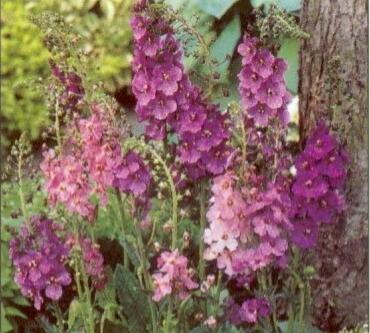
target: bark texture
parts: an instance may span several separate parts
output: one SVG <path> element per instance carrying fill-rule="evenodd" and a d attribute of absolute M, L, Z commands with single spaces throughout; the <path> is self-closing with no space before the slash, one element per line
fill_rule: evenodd
<path fill-rule="evenodd" d="M 350 155 L 351 162 L 347 187 L 347 209 L 345 215 L 339 225 L 331 226 L 322 231 L 319 248 L 312 259 L 317 271 L 317 276 L 312 282 L 313 299 L 312 312 L 317 324 L 323 329 L 335 332 L 342 327 L 349 327 L 367 320 L 368 312 L 368 187 L 368 59 L 368 9 L 366 0 L 303 0 L 301 12 L 301 28 L 310 34 L 310 38 L 302 42 L 300 54 L 299 92 L 300 102 L 300 132 L 303 144 L 307 134 L 318 120 L 324 119 L 346 147 Z"/>

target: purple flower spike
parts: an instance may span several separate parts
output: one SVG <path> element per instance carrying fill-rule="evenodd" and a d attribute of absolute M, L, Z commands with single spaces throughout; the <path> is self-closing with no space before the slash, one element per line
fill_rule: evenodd
<path fill-rule="evenodd" d="M 284 80 L 284 74 L 287 68 L 287 64 L 283 59 L 277 58 L 267 49 L 258 47 L 257 39 L 245 36 L 242 43 L 239 47 L 239 52 L 242 56 L 242 63 L 243 67 L 238 76 L 240 81 L 239 88 L 242 104 L 247 117 L 253 120 L 251 126 L 256 125 L 263 127 L 267 127 L 273 118 L 278 118 L 281 128 L 285 128 L 288 123 L 288 119 L 287 104 L 291 98 L 286 88 Z M 265 105 L 270 109 L 268 110 L 260 105 Z"/>
<path fill-rule="evenodd" d="M 62 227 L 58 225 L 51 220 L 37 216 L 33 216 L 29 222 L 21 226 L 19 233 L 10 242 L 10 257 L 16 269 L 15 282 L 19 285 L 23 295 L 33 300 L 34 306 L 39 311 L 44 301 L 44 295 L 51 300 L 59 300 L 62 296 L 64 287 L 70 285 L 71 281 L 71 277 L 65 265 L 66 260 L 69 254 L 69 250 L 65 244 L 64 235 L 61 235 L 62 231 Z"/>
<path fill-rule="evenodd" d="M 230 148 L 226 143 L 230 136 L 229 128 L 226 124 L 228 116 L 224 115 L 219 117 L 213 115 L 220 114 L 218 106 L 207 103 L 202 95 L 202 91 L 190 81 L 188 76 L 185 72 L 182 60 L 183 53 L 180 44 L 176 39 L 174 30 L 167 21 L 154 19 L 151 14 L 146 11 L 147 6 L 139 6 L 143 12 L 138 9 L 131 23 L 134 31 L 134 41 L 135 45 L 133 67 L 134 74 L 133 87 L 133 92 L 138 101 L 136 112 L 140 121 L 147 121 L 146 136 L 150 139 L 166 139 L 168 134 L 175 135 L 179 139 L 179 144 L 176 150 L 181 163 L 190 178 L 195 179 L 206 176 L 222 173 L 226 169 L 228 161 L 225 154 Z M 211 149 L 219 151 L 217 162 L 214 157 L 208 156 Z"/>
<path fill-rule="evenodd" d="M 343 185 L 345 181 L 346 173 L 346 164 L 348 159 L 334 137 L 330 133 L 325 124 L 321 122 L 307 139 L 306 147 L 302 153 L 297 156 L 295 164 L 297 171 L 296 179 L 292 187 L 293 199 L 293 209 L 290 216 L 295 220 L 292 236 L 293 241 L 299 246 L 303 248 L 310 248 L 315 246 L 318 232 L 318 228 L 322 223 L 326 224 L 335 223 L 339 215 L 344 209 Z"/>

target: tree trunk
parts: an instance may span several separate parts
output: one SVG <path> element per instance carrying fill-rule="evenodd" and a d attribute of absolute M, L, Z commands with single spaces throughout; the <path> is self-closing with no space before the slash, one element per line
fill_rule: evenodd
<path fill-rule="evenodd" d="M 368 245 L 367 239 L 368 211 L 368 107 L 367 101 L 368 55 L 367 49 L 368 37 L 368 16 L 367 0 L 302 0 L 301 25 L 302 29 L 310 34 L 310 38 L 303 42 L 300 53 L 299 94 L 300 131 L 302 142 L 318 120 L 324 119 L 346 148 L 351 160 L 346 191 L 347 207 L 345 215 L 339 224 L 327 227 L 321 233 L 319 246 L 312 259 L 317 271 L 317 276 L 312 282 L 313 299 L 312 312 L 317 324 L 323 329 L 335 331 L 344 326 L 350 327 L 366 320 L 368 313 Z"/>

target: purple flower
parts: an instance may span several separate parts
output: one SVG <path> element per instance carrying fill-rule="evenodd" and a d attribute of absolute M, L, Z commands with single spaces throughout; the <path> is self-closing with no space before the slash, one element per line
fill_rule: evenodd
<path fill-rule="evenodd" d="M 240 73 L 238 75 L 239 79 L 241 80 L 240 87 L 246 89 L 250 89 L 250 91 L 254 94 L 258 91 L 261 85 L 264 81 L 264 80 L 259 74 L 255 72 L 249 67 L 244 67 Z"/>
<path fill-rule="evenodd" d="M 154 82 L 156 89 L 161 91 L 167 96 L 172 96 L 178 89 L 178 84 L 177 82 L 181 80 L 182 76 L 182 71 L 179 67 L 169 64 L 165 64 L 161 65 L 157 65 L 153 70 Z"/>
<path fill-rule="evenodd" d="M 273 73 L 271 77 L 271 80 L 275 82 L 280 82 L 283 80 L 284 76 L 285 73 L 288 67 L 286 61 L 280 58 L 275 58 L 272 67 Z"/>
<path fill-rule="evenodd" d="M 229 129 L 226 125 L 228 116 L 214 117 L 214 113 L 219 113 L 218 106 L 207 103 L 203 97 L 200 89 L 192 84 L 184 70 L 182 62 L 182 52 L 180 43 L 176 40 L 174 30 L 167 21 L 154 19 L 151 13 L 147 13 L 145 5 L 139 17 L 132 21 L 134 32 L 134 39 L 135 45 L 133 67 L 134 74 L 133 91 L 138 100 L 139 105 L 135 108 L 140 121 L 147 121 L 146 134 L 149 139 L 166 139 L 167 134 L 174 135 L 178 138 L 179 144 L 175 151 L 178 155 L 181 162 L 190 177 L 198 177 L 220 172 L 225 169 L 227 161 L 225 158 L 211 159 L 211 163 L 207 165 L 208 154 L 211 149 L 220 151 L 220 156 L 226 156 L 220 150 L 230 150 L 226 143 L 229 136 Z M 149 55 L 146 49 L 148 41 L 156 41 L 154 50 Z M 217 130 L 221 130 L 213 138 L 209 137 Z M 201 161 L 201 165 L 195 166 L 198 161 Z M 145 21 L 145 26 L 141 23 Z M 215 126 L 216 130 L 211 127 Z"/>
<path fill-rule="evenodd" d="M 306 176 L 299 177 L 293 185 L 292 189 L 294 193 L 302 197 L 307 198 L 316 198 L 320 197 L 325 194 L 328 190 L 328 184 L 322 177 L 312 178 L 312 177 L 308 175 Z"/>
<path fill-rule="evenodd" d="M 268 107 L 267 104 L 261 103 L 259 101 L 259 103 L 249 109 L 249 114 L 254 120 L 256 125 L 264 127 L 267 126 L 270 117 L 274 114 L 274 110 Z"/>
<path fill-rule="evenodd" d="M 268 316 L 270 312 L 270 308 L 269 304 L 265 298 L 252 298 L 254 299 L 249 299 L 246 301 L 244 301 L 239 311 L 240 316 L 241 320 L 246 322 L 249 323 L 255 323 L 257 322 L 259 318 L 263 317 Z"/>
<path fill-rule="evenodd" d="M 225 166 L 226 164 L 231 151 L 224 146 L 222 145 L 217 145 L 219 146 L 215 147 L 208 151 L 204 153 L 202 157 L 202 161 L 206 167 L 207 171 L 214 175 L 218 175 L 224 172 L 225 170 Z"/>
<path fill-rule="evenodd" d="M 246 114 L 246 118 L 248 117 L 254 120 L 250 126 L 256 125 L 266 127 L 269 125 L 271 119 L 276 118 L 280 120 L 280 127 L 283 128 L 288 124 L 288 119 L 287 104 L 291 98 L 285 86 L 284 73 L 287 68 L 286 62 L 282 59 L 274 57 L 268 49 L 258 47 L 256 39 L 245 36 L 242 43 L 239 47 L 241 51 L 243 68 L 238 76 L 240 81 L 239 88 L 242 104 Z M 265 110 L 267 106 L 270 110 Z M 267 105 L 262 107 L 261 105 Z"/>
<path fill-rule="evenodd" d="M 245 65 L 250 64 L 254 58 L 254 57 L 256 53 L 256 47 L 258 40 L 255 38 L 249 38 L 246 36 L 244 36 L 243 41 L 238 47 L 238 52 L 242 57 L 242 64 Z"/>
<path fill-rule="evenodd" d="M 181 113 L 179 119 L 180 127 L 179 131 L 181 134 L 187 132 L 193 133 L 197 133 L 201 131 L 203 125 L 207 117 L 207 114 L 205 108 L 201 105 L 192 105 L 194 106 L 190 106 L 188 110 Z"/>
<path fill-rule="evenodd" d="M 346 172 L 345 168 L 348 158 L 344 155 L 335 138 L 330 134 L 328 129 L 322 121 L 308 138 L 304 151 L 297 156 L 295 164 L 297 171 L 296 179 L 292 187 L 293 201 L 293 208 L 290 214 L 292 218 L 296 220 L 292 237 L 293 241 L 303 248 L 310 248 L 315 245 L 318 232 L 318 227 L 323 223 L 334 223 L 344 207 L 344 198 L 342 194 L 342 186 L 345 180 Z"/>
<path fill-rule="evenodd" d="M 147 167 L 139 155 L 132 151 L 129 151 L 124 158 L 124 160 L 117 173 L 114 185 L 121 191 L 133 194 L 135 198 L 144 197 L 148 194 L 151 178 L 149 171 Z"/>
<path fill-rule="evenodd" d="M 57 300 L 61 298 L 64 287 L 71 283 L 71 277 L 65 266 L 66 259 L 69 254 L 69 250 L 64 243 L 63 236 L 59 236 L 63 229 L 51 220 L 37 216 L 33 216 L 29 222 L 21 226 L 18 234 L 10 242 L 10 257 L 14 266 L 16 267 L 15 282 L 19 285 L 23 295 L 32 299 L 37 310 L 39 311 L 44 300 L 43 294 L 50 299 Z"/>
<path fill-rule="evenodd" d="M 145 74 L 144 72 L 138 72 L 133 79 L 132 84 L 132 88 L 134 93 L 138 100 L 139 104 L 144 106 L 148 104 L 150 101 L 154 99 L 155 95 L 155 89 L 153 85 L 149 80 Z"/>
<path fill-rule="evenodd" d="M 252 69 L 257 73 L 264 79 L 265 79 L 270 76 L 273 72 L 273 70 L 274 58 L 270 51 L 266 49 L 261 49 L 256 52 L 256 53 L 251 64 Z"/>
<path fill-rule="evenodd" d="M 266 81 L 268 82 L 263 83 L 258 91 L 257 96 L 257 98 L 260 102 L 265 103 L 272 109 L 276 109 L 281 107 L 283 104 L 283 97 L 285 93 L 285 88 L 284 84 L 280 83 L 275 83 L 270 81 Z"/>
<path fill-rule="evenodd" d="M 180 147 L 178 147 L 179 157 L 180 155 L 180 160 L 184 163 L 192 164 L 197 162 L 200 158 L 201 154 L 197 149 L 195 141 L 195 136 L 192 134 L 188 133 L 183 135 L 182 140 Z"/>
<path fill-rule="evenodd" d="M 130 23 L 134 34 L 134 38 L 139 40 L 140 39 L 146 34 L 147 29 L 146 27 L 148 23 L 149 23 L 147 19 L 142 16 L 136 15 L 134 15 Z"/>
<path fill-rule="evenodd" d="M 146 134 L 150 139 L 157 140 L 162 140 L 165 138 L 166 134 L 165 122 L 157 120 L 153 118 L 150 121 L 146 126 L 145 128 Z"/>
<path fill-rule="evenodd" d="M 154 117 L 159 120 L 163 120 L 167 118 L 169 114 L 173 113 L 177 110 L 177 106 L 176 102 L 173 98 L 169 98 L 159 93 L 157 97 L 148 104 L 147 108 L 152 112 Z M 150 111 L 147 113 L 150 114 Z"/>
<path fill-rule="evenodd" d="M 313 220 L 309 219 L 304 219 L 306 220 L 297 220 L 294 225 L 294 229 L 292 239 L 295 244 L 301 248 L 306 249 L 312 248 L 316 245 L 318 236 L 318 226 Z"/>

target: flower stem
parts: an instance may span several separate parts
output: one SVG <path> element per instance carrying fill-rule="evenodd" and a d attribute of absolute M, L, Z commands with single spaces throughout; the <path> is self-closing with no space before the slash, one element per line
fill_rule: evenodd
<path fill-rule="evenodd" d="M 88 333 L 95 333 L 94 311 L 91 296 L 91 291 L 90 291 L 88 278 L 81 253 L 82 249 L 80 240 L 80 236 L 77 224 L 74 220 L 73 225 L 74 229 L 74 233 L 77 238 L 77 243 L 79 248 L 78 255 L 76 259 L 75 270 L 76 268 L 76 282 L 78 290 L 78 294 L 81 301 L 83 295 L 81 285 L 80 277 L 82 276 L 82 280 L 84 289 L 84 297 L 86 299 L 88 306 L 88 311 L 87 315 L 88 319 L 86 328 Z"/>
<path fill-rule="evenodd" d="M 171 331 L 171 327 L 172 309 L 172 299 L 173 298 L 169 297 L 169 303 L 167 313 L 166 323 L 164 331 L 164 333 L 174 333 Z"/>
<path fill-rule="evenodd" d="M 116 190 L 116 196 L 118 201 L 119 207 L 120 212 L 122 221 L 121 222 L 119 227 L 121 228 L 122 233 L 122 237 L 125 238 L 126 236 L 126 232 L 123 224 L 125 219 L 124 203 L 123 202 L 121 194 L 117 188 Z M 123 263 L 125 268 L 128 269 L 129 267 L 129 261 L 128 252 L 126 248 L 124 248 L 124 254 Z"/>
<path fill-rule="evenodd" d="M 205 191 L 206 185 L 203 181 L 200 185 L 200 230 L 201 240 L 199 246 L 199 262 L 198 266 L 199 270 L 199 276 L 202 281 L 204 279 L 205 271 L 204 251 L 204 247 L 203 236 L 205 228 L 206 222 L 206 193 Z"/>
<path fill-rule="evenodd" d="M 300 303 L 299 322 L 299 333 L 304 333 L 305 331 L 304 317 L 305 307 L 305 290 L 304 286 L 301 286 L 300 289 Z"/>
<path fill-rule="evenodd" d="M 147 146 L 149 150 L 149 151 L 153 156 L 161 165 L 164 171 L 170 187 L 171 196 L 172 200 L 172 241 L 171 246 L 172 250 L 176 249 L 177 245 L 178 231 L 178 201 L 175 184 L 174 185 L 173 179 L 171 175 L 171 173 L 165 162 L 162 158 L 154 149 L 149 146 Z"/>
<path fill-rule="evenodd" d="M 20 197 L 22 216 L 23 214 L 24 219 L 27 219 L 27 213 L 25 203 L 23 188 L 22 170 L 23 162 L 23 154 L 22 149 L 19 149 L 18 168 L 18 180 L 19 188 L 18 193 L 19 191 L 19 199 Z"/>

